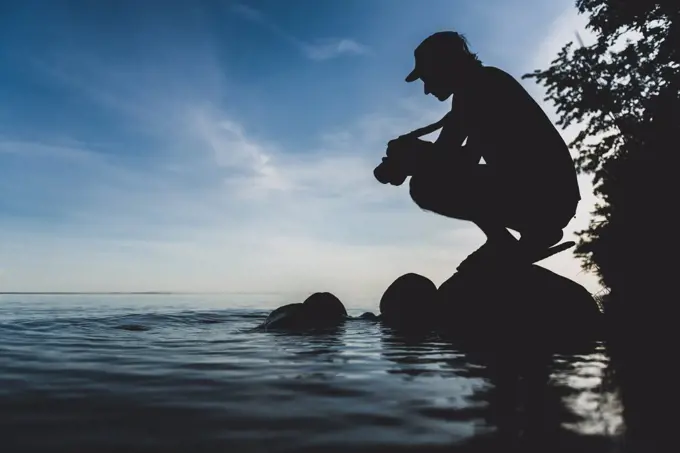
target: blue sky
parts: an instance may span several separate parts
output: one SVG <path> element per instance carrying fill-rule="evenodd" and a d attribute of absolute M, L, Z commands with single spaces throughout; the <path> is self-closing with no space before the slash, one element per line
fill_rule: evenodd
<path fill-rule="evenodd" d="M 129 290 L 334 292 L 339 295 L 377 297 L 393 279 L 405 272 L 422 272 L 438 284 L 453 273 L 457 264 L 485 240 L 472 224 L 420 211 L 409 199 L 407 187 L 381 186 L 371 175 L 389 139 L 440 118 L 448 106 L 424 95 L 421 84 L 402 81 L 411 68 L 413 48 L 431 32 L 450 28 L 463 32 L 484 63 L 501 67 L 517 77 L 537 67 L 545 67 L 586 20 L 577 16 L 572 1 L 513 0 L 412 2 L 404 0 L 341 1 L 167 1 L 35 2 L 26 0 L 2 4 L 0 20 L 0 288 L 8 291 Z M 595 291 L 599 288 L 593 276 L 583 273 L 569 251 L 541 263 Z M 586 227 L 594 200 L 588 177 L 581 177 L 584 200 L 567 233 Z M 543 90 L 532 81 L 521 81 L 540 100 Z"/>

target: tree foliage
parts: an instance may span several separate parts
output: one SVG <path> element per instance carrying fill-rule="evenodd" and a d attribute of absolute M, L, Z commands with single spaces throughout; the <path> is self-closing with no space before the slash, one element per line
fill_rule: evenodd
<path fill-rule="evenodd" d="M 661 259 L 660 250 L 671 235 L 662 231 L 675 214 L 670 212 L 667 198 L 673 176 L 670 172 L 679 143 L 677 130 L 680 86 L 680 2 L 672 0 L 576 0 L 576 6 L 580 13 L 589 16 L 588 29 L 596 35 L 596 42 L 589 46 L 566 43 L 548 68 L 523 75 L 547 86 L 546 99 L 556 104 L 560 127 L 579 125 L 580 132 L 569 145 L 578 152 L 575 162 L 578 172 L 592 174 L 596 193 L 601 201 L 596 207 L 590 226 L 579 233 L 580 239 L 576 252 L 583 260 L 584 268 L 597 271 L 602 283 L 614 291 L 622 292 L 632 277 L 639 280 L 652 279 L 653 265 Z"/>

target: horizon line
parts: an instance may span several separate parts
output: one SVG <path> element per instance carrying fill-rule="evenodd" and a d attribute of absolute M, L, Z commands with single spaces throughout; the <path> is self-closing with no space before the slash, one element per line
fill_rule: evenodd
<path fill-rule="evenodd" d="M 281 292 L 267 291 L 258 292 L 254 291 L 0 291 L 0 295 L 194 295 L 217 294 L 281 294 Z"/>

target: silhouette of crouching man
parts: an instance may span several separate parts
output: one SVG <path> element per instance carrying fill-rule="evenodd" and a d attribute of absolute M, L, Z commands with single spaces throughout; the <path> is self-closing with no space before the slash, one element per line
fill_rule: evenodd
<path fill-rule="evenodd" d="M 512 76 L 497 68 L 483 65 L 469 50 L 465 39 L 456 32 L 440 32 L 432 35 L 420 44 L 415 52 L 416 65 L 405 81 L 422 80 L 425 94 L 431 94 L 443 102 L 455 94 L 451 111 L 441 122 L 443 127 L 435 143 L 415 138 L 391 141 L 388 145 L 387 158 L 392 159 L 411 176 L 410 194 L 414 202 L 422 209 L 453 218 L 474 222 L 487 237 L 487 242 L 460 264 L 459 269 L 493 258 L 518 258 L 532 262 L 531 257 L 540 253 L 561 240 L 564 229 L 575 214 L 580 197 L 574 165 L 567 146 L 541 108 Z M 519 241 L 512 236 L 507 227 L 520 233 Z"/>

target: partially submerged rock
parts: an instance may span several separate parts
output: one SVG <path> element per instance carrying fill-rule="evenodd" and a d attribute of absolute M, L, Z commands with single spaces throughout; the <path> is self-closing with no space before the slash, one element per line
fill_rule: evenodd
<path fill-rule="evenodd" d="M 440 286 L 438 293 L 438 329 L 455 336 L 494 338 L 530 338 L 536 340 L 592 337 L 597 335 L 601 325 L 602 315 L 594 298 L 584 287 L 573 281 L 539 266 L 533 265 L 512 269 L 486 269 L 457 272 Z"/>
<path fill-rule="evenodd" d="M 437 297 L 437 286 L 426 277 L 415 273 L 408 273 L 399 277 L 387 288 L 380 301 L 381 320 L 390 326 L 414 328 L 426 327 L 432 324 L 434 320 Z"/>
<path fill-rule="evenodd" d="M 380 319 L 380 317 L 371 312 L 366 312 L 362 314 L 356 319 L 360 319 L 374 321 L 379 321 Z"/>
<path fill-rule="evenodd" d="M 380 317 L 367 312 L 356 318 L 349 317 L 341 301 L 331 293 L 325 292 L 314 293 L 303 302 L 283 306 L 271 312 L 261 327 L 266 329 L 296 330 L 324 328 L 337 326 L 349 319 L 380 321 L 390 327 L 412 331 L 436 331 L 450 338 L 483 340 L 489 340 L 495 343 L 522 340 L 535 344 L 553 339 L 568 340 L 575 338 L 594 339 L 601 333 L 603 316 L 594 298 L 583 286 L 537 265 L 523 267 L 470 269 L 457 272 L 438 288 L 430 279 L 418 274 L 410 273 L 400 276 L 385 291 L 380 301 Z"/>
<path fill-rule="evenodd" d="M 328 292 L 318 292 L 309 296 L 304 302 L 289 304 L 278 308 L 271 312 L 261 327 L 268 330 L 277 329 L 294 330 L 316 328 L 333 327 L 344 321 L 347 317 L 347 313 L 345 308 L 341 301 L 334 295 Z"/>

